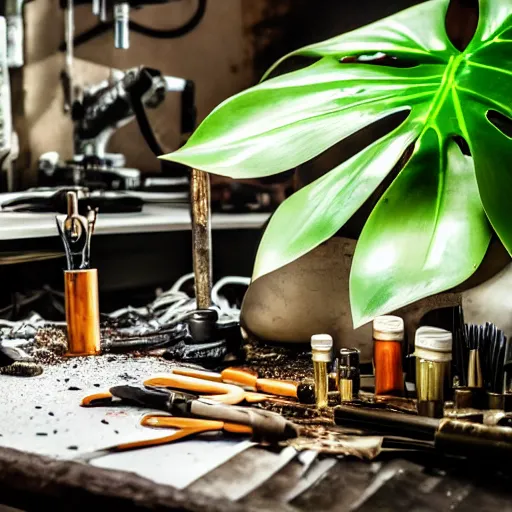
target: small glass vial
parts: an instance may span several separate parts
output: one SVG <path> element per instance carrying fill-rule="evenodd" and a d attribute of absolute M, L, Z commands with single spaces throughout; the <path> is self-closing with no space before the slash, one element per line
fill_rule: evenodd
<path fill-rule="evenodd" d="M 404 337 L 404 324 L 402 318 L 395 316 L 380 316 L 375 319 L 373 323 L 374 356 L 375 388 L 375 395 L 379 395 L 404 396 L 404 382 L 402 362 L 402 344 Z"/>
<path fill-rule="evenodd" d="M 328 366 L 332 359 L 332 354 L 333 340 L 331 336 L 326 334 L 316 334 L 311 337 L 312 360 L 313 362 L 315 386 L 315 395 L 316 405 L 319 409 L 327 407 L 328 403 Z"/>
<path fill-rule="evenodd" d="M 338 355 L 337 374 L 337 386 L 340 393 L 341 402 L 351 401 L 357 399 L 359 395 L 360 383 L 360 351 L 356 348 L 341 348 Z"/>
<path fill-rule="evenodd" d="M 415 341 L 416 373 L 417 407 L 419 415 L 437 418 L 443 418 L 444 402 L 449 392 L 451 385 L 452 333 L 440 328 L 424 326 L 416 330 Z"/>

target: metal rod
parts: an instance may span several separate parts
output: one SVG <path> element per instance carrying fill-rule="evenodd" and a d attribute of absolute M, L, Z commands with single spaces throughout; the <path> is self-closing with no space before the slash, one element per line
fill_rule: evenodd
<path fill-rule="evenodd" d="M 74 100 L 73 83 L 73 66 L 74 36 L 74 5 L 73 0 L 67 0 L 67 4 L 65 16 L 65 35 L 66 45 L 65 68 L 66 81 L 64 85 L 67 90 L 65 92 L 65 102 L 64 109 L 67 113 L 69 111 Z"/>
<path fill-rule="evenodd" d="M 208 173 L 193 168 L 191 176 L 191 208 L 192 230 L 193 264 L 195 280 L 197 308 L 202 309 L 208 309 L 211 305 L 212 272 L 211 257 L 211 219 L 210 196 L 210 181 Z"/>

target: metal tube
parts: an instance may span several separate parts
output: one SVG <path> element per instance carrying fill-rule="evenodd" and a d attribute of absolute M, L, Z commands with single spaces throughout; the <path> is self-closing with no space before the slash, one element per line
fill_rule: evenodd
<path fill-rule="evenodd" d="M 114 25 L 115 47 L 119 49 L 129 49 L 129 21 L 130 7 L 128 3 L 118 3 L 114 5 Z"/>
<path fill-rule="evenodd" d="M 195 278 L 197 309 L 208 309 L 211 305 L 212 272 L 211 259 L 211 222 L 210 199 L 210 182 L 209 175 L 205 172 L 199 170 L 193 169 L 191 175 L 191 207 L 192 229 L 193 263 Z"/>

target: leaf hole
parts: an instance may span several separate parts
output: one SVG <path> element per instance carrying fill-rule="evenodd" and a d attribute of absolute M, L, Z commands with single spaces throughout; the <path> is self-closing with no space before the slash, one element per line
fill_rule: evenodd
<path fill-rule="evenodd" d="M 322 176 L 341 163 L 348 160 L 373 143 L 390 133 L 404 122 L 410 113 L 407 109 L 383 118 L 356 132 L 350 136 L 326 150 L 316 157 L 304 163 L 297 168 L 297 181 L 300 187 L 307 185 Z M 393 169 L 383 183 L 367 201 L 340 230 L 339 235 L 354 239 L 358 237 L 365 223 L 368 216 L 384 191 L 405 164 L 409 157 L 403 159 L 397 164 L 397 169 Z"/>
<path fill-rule="evenodd" d="M 459 148 L 462 154 L 466 156 L 471 156 L 471 152 L 469 146 L 467 142 L 463 137 L 459 136 L 454 136 L 453 139 Z"/>
<path fill-rule="evenodd" d="M 464 51 L 474 36 L 478 25 L 479 13 L 479 0 L 451 0 L 447 12 L 445 23 L 447 35 L 454 46 L 460 51 Z"/>
<path fill-rule="evenodd" d="M 405 166 L 411 157 L 413 153 L 416 141 L 415 139 L 406 149 L 399 160 L 369 198 L 363 204 L 354 214 L 350 220 L 337 232 L 335 236 L 342 236 L 355 239 L 358 239 L 369 216 L 386 190 L 388 189 L 399 173 Z"/>
<path fill-rule="evenodd" d="M 419 65 L 418 61 L 401 58 L 399 58 L 382 53 L 379 53 L 371 55 L 364 55 L 345 57 L 340 59 L 340 64 L 354 63 L 376 65 L 399 68 L 411 68 Z"/>
<path fill-rule="evenodd" d="M 493 110 L 489 110 L 486 117 L 493 125 L 505 135 L 510 138 L 512 138 L 512 119 L 504 115 L 499 112 Z"/>

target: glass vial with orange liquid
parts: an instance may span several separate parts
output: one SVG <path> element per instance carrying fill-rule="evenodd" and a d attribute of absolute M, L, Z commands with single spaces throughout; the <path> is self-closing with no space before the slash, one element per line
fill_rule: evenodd
<path fill-rule="evenodd" d="M 404 338 L 404 323 L 402 318 L 388 315 L 377 317 L 373 323 L 373 334 L 374 350 L 373 359 L 375 378 L 375 395 L 404 396 L 404 381 L 402 361 L 402 346 Z"/>

